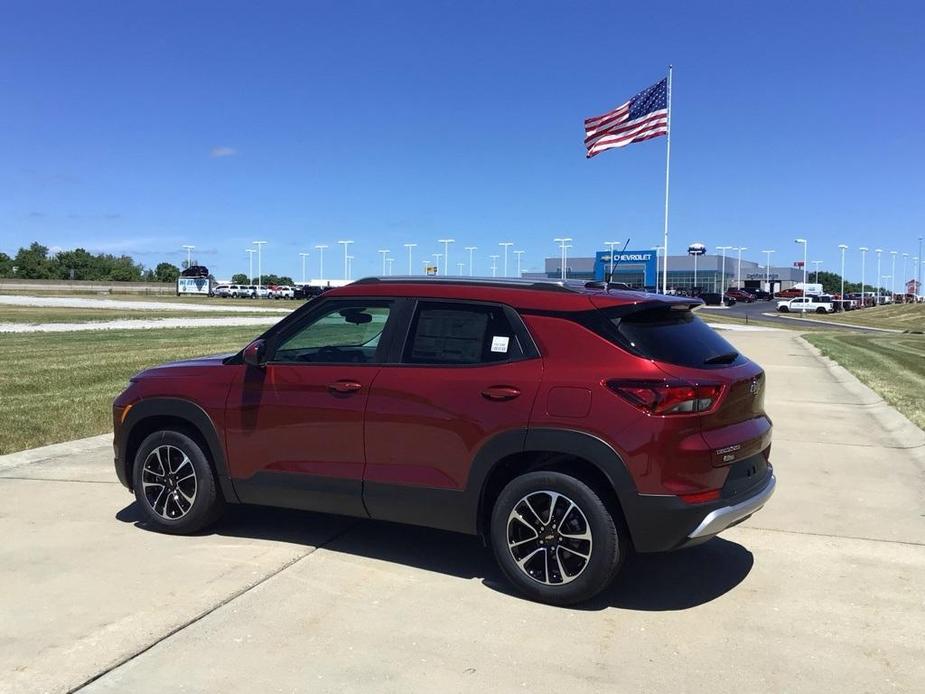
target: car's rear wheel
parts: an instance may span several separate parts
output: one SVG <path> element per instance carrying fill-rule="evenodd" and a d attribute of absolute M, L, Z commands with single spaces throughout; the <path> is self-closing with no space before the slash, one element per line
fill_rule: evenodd
<path fill-rule="evenodd" d="M 826 309 L 823 307 L 819 307 L 816 309 L 816 313 L 824 314 L 826 313 Z"/>
<path fill-rule="evenodd" d="M 135 456 L 133 475 L 133 485 L 136 498 L 148 521 L 161 531 L 178 534 L 193 533 L 209 525 L 219 518 L 224 508 L 224 501 L 212 468 L 204 451 L 194 439 L 179 431 L 163 430 L 151 434 L 144 439 Z"/>
<path fill-rule="evenodd" d="M 619 525 L 600 497 L 588 485 L 573 477 L 553 471 L 537 471 L 515 478 L 502 491 L 493 507 L 490 532 L 493 550 L 500 567 L 510 581 L 522 592 L 533 599 L 551 604 L 566 605 L 588 600 L 609 586 L 623 562 L 626 546 Z"/>

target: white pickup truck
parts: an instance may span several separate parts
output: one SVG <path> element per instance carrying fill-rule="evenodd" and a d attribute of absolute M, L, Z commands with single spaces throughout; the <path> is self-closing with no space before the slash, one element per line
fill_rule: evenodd
<path fill-rule="evenodd" d="M 295 297 L 294 288 L 287 285 L 276 285 L 269 288 L 268 298 L 277 299 L 294 299 Z"/>
<path fill-rule="evenodd" d="M 834 313 L 836 309 L 831 297 L 824 295 L 815 295 L 811 296 L 807 296 L 777 301 L 777 312 L 813 312 L 822 314 L 827 313 Z"/>

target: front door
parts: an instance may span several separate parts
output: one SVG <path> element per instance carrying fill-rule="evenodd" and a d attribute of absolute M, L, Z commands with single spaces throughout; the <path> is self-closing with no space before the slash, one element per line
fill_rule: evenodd
<path fill-rule="evenodd" d="M 362 476 L 365 462 L 363 416 L 370 389 L 386 356 L 391 301 L 343 299 L 323 302 L 301 322 L 288 326 L 284 332 L 268 339 L 268 360 L 265 368 L 245 367 L 241 380 L 233 386 L 226 404 L 226 447 L 235 490 L 244 502 L 362 516 L 366 515 L 362 500 Z"/>

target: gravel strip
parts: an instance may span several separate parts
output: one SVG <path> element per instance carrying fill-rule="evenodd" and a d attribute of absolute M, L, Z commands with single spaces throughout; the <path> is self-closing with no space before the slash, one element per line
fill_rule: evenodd
<path fill-rule="evenodd" d="M 282 314 L 291 312 L 291 308 L 270 308 L 251 305 L 252 301 L 245 306 L 230 306 L 221 304 L 209 305 L 182 302 L 134 301 L 73 297 L 46 297 L 11 295 L 0 295 L 0 304 L 19 306 L 111 309 L 138 310 L 171 310 L 187 312 L 262 313 Z"/>
<path fill-rule="evenodd" d="M 279 316 L 272 315 L 265 317 L 228 317 L 194 318 L 134 319 L 127 319 L 107 321 L 91 321 L 76 323 L 46 323 L 42 324 L 0 323 L 0 333 L 61 332 L 96 330 L 123 330 L 201 327 L 265 326 L 273 324 L 280 320 Z"/>

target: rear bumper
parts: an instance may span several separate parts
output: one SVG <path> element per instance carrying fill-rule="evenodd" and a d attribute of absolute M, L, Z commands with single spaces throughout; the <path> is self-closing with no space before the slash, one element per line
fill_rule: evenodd
<path fill-rule="evenodd" d="M 687 537 L 691 540 L 698 540 L 710 538 L 729 527 L 744 520 L 763 507 L 773 494 L 776 486 L 776 479 L 773 472 L 764 487 L 753 496 L 733 505 L 727 505 L 709 512 L 697 527 Z"/>
<path fill-rule="evenodd" d="M 635 494 L 631 499 L 621 499 L 630 535 L 636 550 L 644 553 L 669 551 L 702 543 L 728 528 L 743 521 L 763 507 L 774 493 L 776 482 L 772 467 L 768 465 L 760 479 L 755 480 L 739 493 L 724 496 L 716 501 L 700 504 L 688 504 L 676 496 Z"/>

